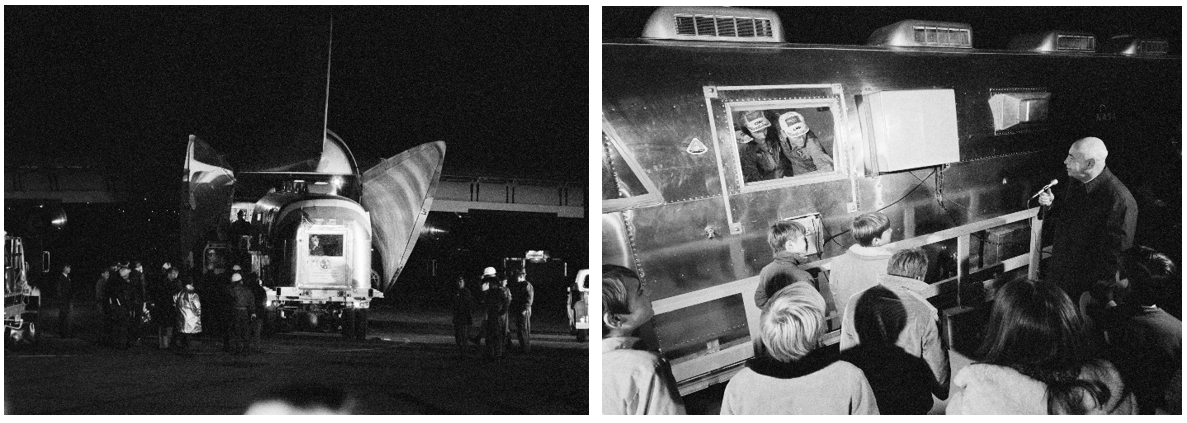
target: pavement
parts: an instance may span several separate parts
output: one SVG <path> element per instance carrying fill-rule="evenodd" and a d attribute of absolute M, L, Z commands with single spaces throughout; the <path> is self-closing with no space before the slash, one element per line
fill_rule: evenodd
<path fill-rule="evenodd" d="M 472 345 L 461 351 L 455 346 L 449 311 L 433 307 L 372 308 L 368 340 L 346 339 L 335 333 L 293 332 L 263 339 L 261 351 L 243 356 L 223 352 L 220 336 L 200 335 L 184 354 L 157 349 L 153 337 L 127 350 L 99 345 L 94 307 L 75 305 L 75 338 L 57 338 L 57 312 L 52 306 L 41 312 L 42 342 L 30 348 L 4 350 L 4 414 L 241 414 L 256 394 L 275 386 L 316 382 L 340 388 L 357 401 L 357 414 L 587 414 L 589 410 L 589 345 L 569 334 L 564 315 L 533 316 L 533 349 L 528 354 L 511 347 L 504 359 L 486 361 Z"/>

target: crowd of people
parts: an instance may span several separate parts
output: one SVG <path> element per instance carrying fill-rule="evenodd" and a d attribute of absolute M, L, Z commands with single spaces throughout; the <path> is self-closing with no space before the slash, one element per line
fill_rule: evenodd
<path fill-rule="evenodd" d="M 223 351 L 240 354 L 259 349 L 266 295 L 257 273 L 245 273 L 239 265 L 234 265 L 229 272 L 207 271 L 195 279 L 168 262 L 163 263 L 158 272 L 146 272 L 142 262 L 117 262 L 103 269 L 95 283 L 95 305 L 100 317 L 98 344 L 125 349 L 140 345 L 154 334 L 157 348 L 184 352 L 195 335 L 204 334 L 221 338 Z M 64 338 L 73 337 L 71 264 L 64 264 L 56 282 L 57 301 L 59 308 L 58 335 Z"/>
<path fill-rule="evenodd" d="M 521 352 L 528 353 L 531 349 L 531 317 L 534 298 L 534 287 L 526 278 L 526 273 L 522 270 L 513 271 L 514 282 L 509 284 L 507 276 L 500 277 L 495 267 L 486 267 L 480 279 L 481 296 L 476 300 L 473 294 L 467 286 L 464 276 L 459 276 L 452 297 L 452 320 L 455 330 L 455 341 L 459 355 L 465 356 L 470 343 L 482 350 L 483 357 L 490 360 L 503 358 L 512 345 L 511 330 L 515 330 Z M 481 325 L 477 335 L 472 337 L 469 334 L 474 322 L 472 312 L 479 304 L 483 309 Z"/>
<path fill-rule="evenodd" d="M 970 358 L 974 361 L 951 376 L 949 356 L 940 338 L 938 310 L 925 297 L 928 256 L 922 249 L 887 250 L 880 246 L 890 241 L 891 228 L 887 217 L 876 212 L 857 216 L 850 227 L 856 243 L 833 261 L 828 285 L 842 319 L 839 344 L 827 345 L 822 338 L 826 331 L 826 302 L 812 276 L 799 267 L 807 247 L 804 228 L 793 221 L 772 224 L 767 237 L 775 259 L 761 271 L 754 301 L 761 310 L 759 336 L 753 340 L 754 356 L 726 385 L 720 409 L 722 414 L 926 414 L 934 408 L 934 399 L 947 400 L 946 414 L 1181 414 L 1181 317 L 1163 309 L 1180 310 L 1174 299 L 1180 283 L 1177 266 L 1164 254 L 1139 246 L 1119 253 L 1120 266 L 1112 276 L 1085 284 L 1093 286 L 1074 299 L 1056 281 L 1019 278 L 995 287 L 980 346 Z M 645 324 L 652 316 L 645 286 L 632 270 L 608 264 L 603 267 L 603 414 L 681 414 L 685 411 L 666 362 L 657 353 L 635 349 L 635 329 Z"/>

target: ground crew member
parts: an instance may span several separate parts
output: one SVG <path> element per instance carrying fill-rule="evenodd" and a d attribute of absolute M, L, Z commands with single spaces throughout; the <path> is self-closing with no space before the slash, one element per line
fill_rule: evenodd
<path fill-rule="evenodd" d="M 510 306 L 510 313 L 514 321 L 514 325 L 522 352 L 530 352 L 531 336 L 531 316 L 534 297 L 534 289 L 532 284 L 526 280 L 526 273 L 522 270 L 515 272 L 516 282 L 511 288 L 512 300 Z"/>
<path fill-rule="evenodd" d="M 255 309 L 255 299 L 252 293 L 243 283 L 243 278 L 238 272 L 231 276 L 232 287 L 230 289 L 230 296 L 232 300 L 231 309 L 231 334 L 232 332 L 230 351 L 235 354 L 247 354 L 251 335 L 251 320 L 257 317 Z"/>
<path fill-rule="evenodd" d="M 455 342 L 458 348 L 458 355 L 464 355 L 466 346 L 469 341 L 469 331 L 472 324 L 472 317 L 473 297 L 470 291 L 465 287 L 465 280 L 463 276 L 459 276 L 456 282 L 456 286 L 452 298 L 452 321 L 455 331 Z"/>
<path fill-rule="evenodd" d="M 72 306 L 72 290 L 71 281 L 69 277 L 71 270 L 71 264 L 66 264 L 62 266 L 62 271 L 58 276 L 57 287 L 57 299 L 59 307 L 59 321 L 58 332 L 60 338 L 70 338 L 70 333 Z"/>
<path fill-rule="evenodd" d="M 505 353 L 508 331 L 508 310 L 511 300 L 510 292 L 506 287 L 506 279 L 496 282 L 491 282 L 485 296 L 486 310 L 486 344 L 485 357 L 489 359 L 502 358 Z"/>

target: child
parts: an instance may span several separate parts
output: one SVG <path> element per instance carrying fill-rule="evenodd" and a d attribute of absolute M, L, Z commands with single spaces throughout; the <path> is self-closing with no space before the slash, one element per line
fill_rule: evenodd
<path fill-rule="evenodd" d="M 648 294 L 637 275 L 629 269 L 614 265 L 603 265 L 602 287 L 603 330 L 602 351 L 603 415 L 658 414 L 686 414 L 669 369 L 661 357 L 652 352 L 633 349 L 639 338 L 632 337 L 633 332 L 652 318 L 653 312 Z"/>
<path fill-rule="evenodd" d="M 809 273 L 797 267 L 807 261 L 804 255 L 807 251 L 806 229 L 797 222 L 782 221 L 774 223 L 768 230 L 768 242 L 774 254 L 774 260 L 763 268 L 760 272 L 759 283 L 754 296 L 756 306 L 761 309 L 765 306 L 770 296 L 784 287 L 796 282 L 807 282 L 815 285 L 813 278 Z M 777 279 L 776 275 L 787 275 Z"/>
<path fill-rule="evenodd" d="M 892 231 L 887 217 L 879 212 L 861 214 L 851 222 L 851 233 L 857 244 L 852 245 L 845 254 L 837 257 L 833 260 L 829 277 L 829 286 L 837 313 L 844 312 L 848 300 L 855 294 L 878 284 L 879 276 L 886 274 L 887 265 L 892 253 L 880 247 L 890 242 Z"/>

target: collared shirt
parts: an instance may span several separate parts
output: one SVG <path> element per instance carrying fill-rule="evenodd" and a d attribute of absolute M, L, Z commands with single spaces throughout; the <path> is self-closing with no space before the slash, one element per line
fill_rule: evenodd
<path fill-rule="evenodd" d="M 942 397 L 946 396 L 950 373 L 948 356 L 941 343 L 938 326 L 939 319 L 938 310 L 927 301 L 920 293 L 929 286 L 925 282 L 909 278 L 883 274 L 878 283 L 899 296 L 906 311 L 907 321 L 904 329 L 895 343 L 909 354 L 923 358 L 931 369 L 936 381 L 937 396 Z M 857 302 L 866 291 L 866 289 L 851 296 L 844 312 L 841 331 L 840 346 L 842 352 L 861 343 L 855 328 L 854 318 Z"/>
<path fill-rule="evenodd" d="M 602 340 L 602 387 L 603 415 L 673 414 L 682 416 L 685 412 L 669 369 L 658 355 L 651 352 L 631 349 L 640 338 L 626 337 L 610 337 Z"/>

